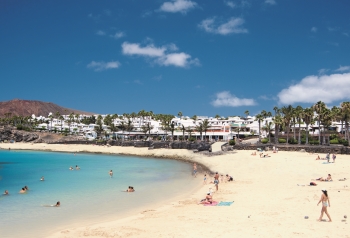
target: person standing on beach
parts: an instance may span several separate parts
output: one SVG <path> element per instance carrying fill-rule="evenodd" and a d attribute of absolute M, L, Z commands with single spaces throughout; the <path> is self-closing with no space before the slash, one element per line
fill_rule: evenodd
<path fill-rule="evenodd" d="M 319 201 L 317 205 L 318 206 L 322 201 L 322 206 L 320 218 L 319 217 L 318 221 L 322 221 L 323 214 L 326 213 L 327 217 L 329 218 L 329 222 L 332 222 L 330 215 L 328 213 L 327 209 L 328 205 L 330 208 L 330 202 L 327 192 L 327 190 L 323 189 L 322 192 L 323 192 Z"/>
<path fill-rule="evenodd" d="M 197 166 L 195 162 L 193 165 L 193 173 L 194 177 L 196 177 L 197 171 Z"/>
<path fill-rule="evenodd" d="M 333 163 L 335 163 L 336 155 L 334 154 L 332 155 Z"/>
<path fill-rule="evenodd" d="M 327 153 L 326 158 L 328 163 L 329 163 L 330 157 L 330 153 Z"/>
<path fill-rule="evenodd" d="M 109 172 L 110 178 L 114 177 L 113 176 L 113 171 L 111 169 Z"/>
<path fill-rule="evenodd" d="M 216 191 L 218 191 L 219 177 L 219 175 L 217 171 L 214 177 L 214 184 L 216 188 Z"/>
<path fill-rule="evenodd" d="M 207 184 L 206 179 L 207 181 L 206 173 L 204 176 L 204 180 L 203 184 Z"/>

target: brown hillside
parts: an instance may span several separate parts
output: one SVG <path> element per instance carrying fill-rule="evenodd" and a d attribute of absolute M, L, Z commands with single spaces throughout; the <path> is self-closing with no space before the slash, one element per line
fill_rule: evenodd
<path fill-rule="evenodd" d="M 69 114 L 73 112 L 76 114 L 82 114 L 91 115 L 95 113 L 85 112 L 73 109 L 65 108 L 58 105 L 50 102 L 46 102 L 31 100 L 25 100 L 15 99 L 10 101 L 0 102 L 0 117 L 4 117 L 5 113 L 11 113 L 12 115 L 23 116 L 30 116 L 34 114 L 37 116 L 42 116 L 47 117 L 51 111 L 54 115 L 58 111 L 61 115 L 65 115 Z"/>

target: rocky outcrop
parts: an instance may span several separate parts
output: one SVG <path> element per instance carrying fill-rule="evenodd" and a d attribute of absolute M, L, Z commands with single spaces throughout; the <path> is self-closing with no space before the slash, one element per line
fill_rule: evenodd
<path fill-rule="evenodd" d="M 0 141 L 6 141 L 25 142 L 31 142 L 37 140 L 39 137 L 40 136 L 36 133 L 23 131 L 19 131 L 14 129 L 10 127 L 6 127 L 0 130 Z"/>

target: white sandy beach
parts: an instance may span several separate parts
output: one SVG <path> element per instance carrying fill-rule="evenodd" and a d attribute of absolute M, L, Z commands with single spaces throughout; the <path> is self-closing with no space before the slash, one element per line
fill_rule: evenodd
<path fill-rule="evenodd" d="M 13 144 L 0 144 L 0 148 L 61 151 L 70 152 L 84 152 L 124 154 L 170 158 L 181 158 L 191 162 L 196 161 L 221 174 L 230 174 L 236 180 L 232 182 L 219 184 L 219 191 L 215 193 L 213 197 L 215 201 L 235 201 L 231 206 L 224 207 L 196 205 L 213 184 L 207 184 L 189 196 L 161 204 L 157 204 L 128 217 L 108 222 L 92 224 L 87 224 L 81 221 L 81 226 L 77 226 L 54 233 L 51 237 L 219 237 L 350 237 L 350 225 L 344 219 L 344 215 L 350 216 L 350 179 L 349 175 L 350 167 L 350 155 L 337 155 L 336 163 L 324 164 L 324 160 L 315 160 L 316 156 L 303 152 L 280 152 L 267 158 L 262 158 L 250 155 L 252 151 L 237 151 L 224 155 L 208 157 L 185 150 L 160 149 L 150 150 L 146 148 L 124 147 L 109 147 L 85 145 L 58 145 L 19 143 Z M 334 222 L 316 222 L 320 215 L 321 205 L 317 206 L 323 188 L 327 189 L 330 198 L 331 206 L 328 210 Z M 319 177 L 326 177 L 329 172 L 333 178 L 334 182 L 317 182 L 319 186 L 307 186 L 311 181 Z M 200 174 L 197 179 L 202 181 L 204 175 Z M 342 178 L 349 178 L 345 181 L 337 181 Z M 303 219 L 306 215 L 310 219 Z"/>

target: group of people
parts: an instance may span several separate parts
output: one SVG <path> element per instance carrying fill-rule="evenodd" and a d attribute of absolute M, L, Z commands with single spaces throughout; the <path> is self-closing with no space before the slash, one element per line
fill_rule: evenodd
<path fill-rule="evenodd" d="M 327 160 L 328 163 L 330 163 L 330 153 L 327 153 L 326 157 L 325 158 L 321 158 L 319 157 L 321 156 L 317 155 L 316 160 Z M 333 162 L 334 164 L 336 159 L 336 155 L 334 152 L 332 155 Z"/>
<path fill-rule="evenodd" d="M 127 190 L 124 192 L 135 192 L 134 187 L 133 186 L 129 186 Z"/>
<path fill-rule="evenodd" d="M 27 192 L 29 189 L 27 186 L 24 186 L 19 192 L 19 193 L 23 193 L 22 194 Z"/>
<path fill-rule="evenodd" d="M 77 165 L 76 164 L 75 170 L 80 170 L 80 167 Z M 74 170 L 74 169 L 71 165 L 69 169 L 70 170 Z"/>

